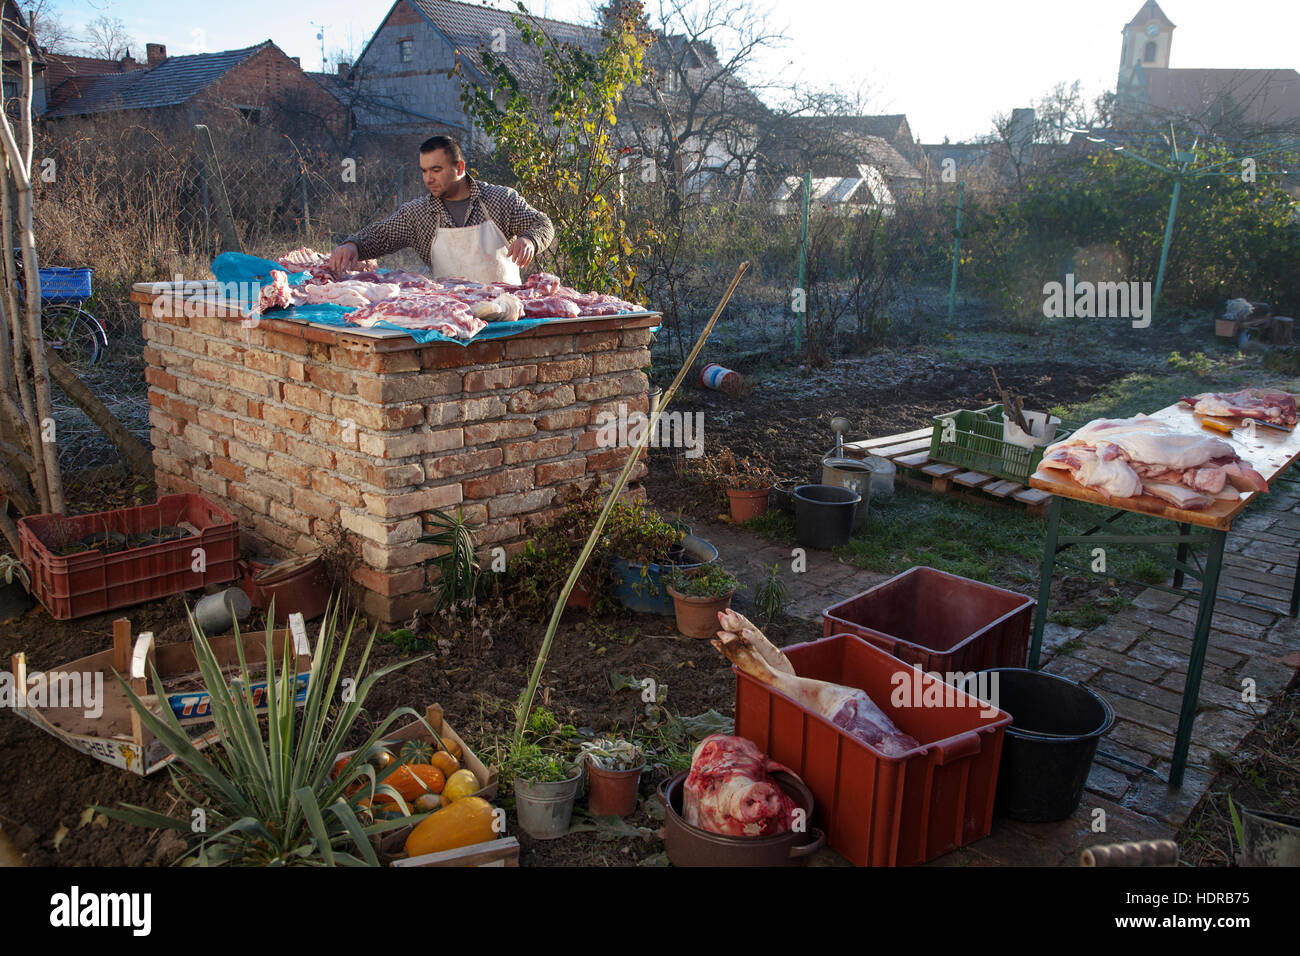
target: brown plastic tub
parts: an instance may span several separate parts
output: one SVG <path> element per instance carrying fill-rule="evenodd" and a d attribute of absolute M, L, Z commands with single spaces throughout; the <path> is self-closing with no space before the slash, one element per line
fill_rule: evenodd
<path fill-rule="evenodd" d="M 830 607 L 823 612 L 823 636 L 851 633 L 905 662 L 939 673 L 964 673 L 998 667 L 1024 667 L 1035 601 L 1024 595 L 920 565 L 902 573 L 850 599 Z"/>
<path fill-rule="evenodd" d="M 684 783 L 689 771 L 683 771 L 659 784 L 658 794 L 666 809 L 665 824 L 665 847 L 670 860 L 677 867 L 768 867 L 801 866 L 825 844 L 825 833 L 810 825 L 805 832 L 791 832 L 765 837 L 735 837 L 716 834 L 688 824 L 682 815 Z M 774 777 L 779 785 L 806 813 L 805 819 L 812 819 L 813 797 L 808 788 L 790 774 L 776 773 Z"/>

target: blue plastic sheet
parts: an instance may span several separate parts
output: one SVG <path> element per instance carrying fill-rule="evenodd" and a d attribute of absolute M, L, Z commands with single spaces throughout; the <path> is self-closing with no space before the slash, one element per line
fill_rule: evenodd
<path fill-rule="evenodd" d="M 271 284 L 271 269 L 285 271 L 277 262 L 239 253 L 228 252 L 220 255 L 213 260 L 211 267 L 214 278 L 223 283 L 243 283 L 240 289 L 248 289 L 251 298 L 240 300 L 250 309 L 255 302 L 261 286 Z M 450 342 L 464 346 L 473 342 L 508 337 L 556 320 L 552 318 L 541 318 L 491 323 L 468 341 L 454 338 L 434 330 L 413 330 L 391 323 L 381 321 L 372 326 L 407 333 L 418 343 Z M 270 309 L 265 315 L 271 318 L 288 318 L 354 329 L 358 328 L 347 323 L 345 317 L 356 309 L 330 304 L 306 304 L 287 309 Z M 301 284 L 307 278 L 308 272 L 288 274 L 289 285 Z"/>

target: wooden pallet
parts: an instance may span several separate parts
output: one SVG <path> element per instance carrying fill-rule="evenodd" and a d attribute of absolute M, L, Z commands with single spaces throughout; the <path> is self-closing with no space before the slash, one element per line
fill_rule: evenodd
<path fill-rule="evenodd" d="M 914 431 L 844 444 L 845 456 L 862 459 L 872 455 L 890 460 L 898 469 L 898 479 L 910 485 L 942 494 L 952 493 L 979 500 L 991 500 L 1025 507 L 1030 515 L 1043 515 L 1051 494 L 1027 487 L 1021 483 L 931 460 L 929 454 L 933 427 L 927 427 Z"/>

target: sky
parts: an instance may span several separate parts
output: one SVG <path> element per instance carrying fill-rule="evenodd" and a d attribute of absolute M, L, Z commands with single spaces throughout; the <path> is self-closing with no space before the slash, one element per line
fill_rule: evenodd
<path fill-rule="evenodd" d="M 776 79 L 861 94 L 869 113 L 906 113 L 914 134 L 923 142 L 964 141 L 990 131 L 992 115 L 1031 104 L 1062 81 L 1079 81 L 1088 99 L 1117 83 L 1122 27 L 1135 15 L 1144 0 L 930 0 L 908 3 L 880 3 L 861 0 L 714 0 L 715 5 L 741 2 L 769 34 L 781 36 L 780 46 L 763 50 L 751 69 L 755 82 Z M 143 61 L 145 42 L 163 42 L 170 55 L 237 49 L 270 39 L 307 69 L 320 70 L 322 28 L 327 59 L 338 49 L 359 52 L 393 4 L 371 0 L 315 0 L 303 6 L 254 0 L 224 0 L 219 4 L 188 5 L 154 0 L 49 0 L 58 19 L 76 34 L 101 15 L 122 20 L 136 44 L 131 53 Z M 1222 0 L 1163 0 L 1161 7 L 1174 25 L 1171 67 L 1300 69 L 1300 1 L 1260 0 L 1226 5 Z M 525 0 L 531 13 L 574 22 L 589 22 L 593 0 Z M 734 40 L 722 33 L 714 43 L 724 52 Z M 646 0 L 653 21 L 661 0 Z M 514 8 L 499 0 L 489 5 Z"/>

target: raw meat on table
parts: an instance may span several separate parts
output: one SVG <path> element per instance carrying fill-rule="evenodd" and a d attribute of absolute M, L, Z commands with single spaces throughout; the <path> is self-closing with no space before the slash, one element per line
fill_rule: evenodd
<path fill-rule="evenodd" d="M 771 773 L 793 771 L 763 754 L 753 742 L 745 738 L 715 734 L 705 738 L 694 751 L 690 772 L 683 787 L 683 817 L 687 823 L 713 833 L 731 836 L 769 836 L 789 832 L 793 825 L 796 803 L 774 782 Z"/>
<path fill-rule="evenodd" d="M 1207 416 L 1222 417 L 1236 417 L 1261 420 L 1284 426 L 1294 426 L 1297 422 L 1297 412 L 1294 395 L 1278 390 L 1245 389 L 1234 393 L 1206 393 L 1191 397 L 1185 397 L 1180 400 L 1192 406 L 1193 413 Z"/>
<path fill-rule="evenodd" d="M 1076 481 L 1108 498 L 1126 498 L 1148 493 L 1185 510 L 1205 510 L 1219 500 L 1238 500 L 1241 492 L 1268 491 L 1264 478 L 1236 454 L 1230 442 L 1203 434 L 1182 432 L 1166 421 L 1141 415 L 1130 419 L 1098 419 L 1077 430 L 1070 437 L 1047 448 L 1041 463 L 1043 468 L 1069 471 Z"/>
<path fill-rule="evenodd" d="M 785 694 L 855 738 L 871 746 L 886 756 L 899 756 L 919 746 L 918 741 L 898 728 L 864 691 L 796 675 L 786 657 L 766 639 L 762 633 L 740 614 L 730 611 L 718 613 L 722 629 L 711 643 L 741 671 Z"/>

